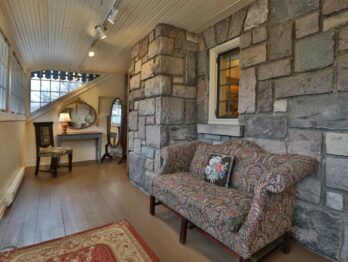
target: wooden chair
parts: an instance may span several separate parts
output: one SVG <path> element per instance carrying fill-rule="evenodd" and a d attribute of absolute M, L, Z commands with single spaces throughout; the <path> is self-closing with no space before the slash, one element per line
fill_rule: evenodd
<path fill-rule="evenodd" d="M 35 175 L 37 176 L 39 171 L 42 172 L 49 172 L 53 174 L 53 176 L 57 176 L 57 167 L 68 167 L 70 172 L 72 169 L 72 163 L 73 149 L 66 147 L 54 147 L 53 128 L 53 122 L 38 122 L 33 124 L 35 128 L 36 150 L 36 164 Z M 40 162 L 41 157 L 50 157 L 51 161 L 50 170 L 39 170 Z M 68 166 L 60 166 L 59 163 L 60 156 L 68 155 L 69 162 Z"/>

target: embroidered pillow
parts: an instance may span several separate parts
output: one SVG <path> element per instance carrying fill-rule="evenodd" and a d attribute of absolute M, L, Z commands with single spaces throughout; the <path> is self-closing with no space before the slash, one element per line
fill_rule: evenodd
<path fill-rule="evenodd" d="M 225 155 L 219 154 L 211 154 L 207 165 L 205 168 L 204 175 L 204 180 L 206 181 L 220 186 L 229 187 L 232 169 L 234 160 L 234 156 Z"/>

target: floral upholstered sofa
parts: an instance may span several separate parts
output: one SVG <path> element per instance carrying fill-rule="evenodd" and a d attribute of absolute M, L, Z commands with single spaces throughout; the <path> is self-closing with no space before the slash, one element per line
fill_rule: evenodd
<path fill-rule="evenodd" d="M 159 175 L 153 179 L 150 195 L 150 214 L 155 215 L 155 205 L 162 203 L 182 216 L 180 242 L 185 244 L 187 224 L 191 223 L 207 233 L 237 254 L 241 261 L 245 261 L 253 254 L 275 240 L 282 238 L 286 240 L 291 229 L 292 217 L 295 201 L 296 185 L 301 179 L 315 171 L 317 167 L 317 161 L 307 156 L 293 155 L 288 154 L 280 155 L 268 153 L 256 145 L 246 140 L 241 139 L 218 145 L 196 142 L 174 145 L 164 148 L 161 153 L 164 161 Z M 222 187 L 203 181 L 204 171 L 210 156 L 216 153 L 235 156 L 230 187 Z"/>

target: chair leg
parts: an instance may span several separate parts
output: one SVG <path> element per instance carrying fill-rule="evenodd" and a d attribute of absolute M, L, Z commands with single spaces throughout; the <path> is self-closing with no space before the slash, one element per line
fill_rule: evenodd
<path fill-rule="evenodd" d="M 52 157 L 51 162 L 51 170 L 53 174 L 54 177 L 58 176 L 57 175 L 57 174 L 58 158 L 54 157 Z"/>
<path fill-rule="evenodd" d="M 182 217 L 181 220 L 181 227 L 180 236 L 180 240 L 179 240 L 181 244 L 185 244 L 186 242 L 187 228 L 188 224 L 188 220 L 186 218 Z"/>
<path fill-rule="evenodd" d="M 239 262 L 248 262 L 249 260 L 240 256 L 239 257 Z"/>
<path fill-rule="evenodd" d="M 286 254 L 290 253 L 290 246 L 291 232 L 289 231 L 285 233 L 284 237 L 283 252 Z"/>
<path fill-rule="evenodd" d="M 39 171 L 40 162 L 40 158 L 41 157 L 37 156 L 36 161 L 35 176 L 37 176 Z"/>
<path fill-rule="evenodd" d="M 151 216 L 155 215 L 155 198 L 154 196 L 150 196 L 150 215 L 153 215 Z"/>
<path fill-rule="evenodd" d="M 73 171 L 72 170 L 72 159 L 73 155 L 71 154 L 68 155 L 69 165 L 69 172 Z"/>

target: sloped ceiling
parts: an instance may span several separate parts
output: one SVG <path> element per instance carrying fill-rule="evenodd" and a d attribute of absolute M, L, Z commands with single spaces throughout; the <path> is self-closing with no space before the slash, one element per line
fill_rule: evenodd
<path fill-rule="evenodd" d="M 49 69 L 62 70 L 76 70 L 80 68 L 84 71 L 93 72 L 106 72 L 125 73 L 128 69 L 130 58 L 130 48 L 147 34 L 159 23 L 168 23 L 195 32 L 199 32 L 204 28 L 214 23 L 253 1 L 251 0 L 120 0 L 118 8 L 120 12 L 114 25 L 109 24 L 107 32 L 108 37 L 103 40 L 98 40 L 94 48 L 96 53 L 95 57 L 89 58 L 87 54 L 95 35 L 95 26 L 103 22 L 113 5 L 115 0 L 0 0 L 0 7 L 8 21 L 12 33 L 12 37 L 18 46 L 25 67 L 31 70 Z"/>

